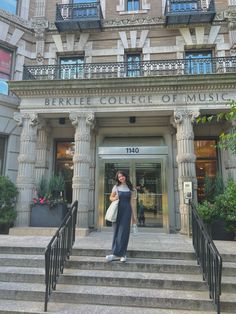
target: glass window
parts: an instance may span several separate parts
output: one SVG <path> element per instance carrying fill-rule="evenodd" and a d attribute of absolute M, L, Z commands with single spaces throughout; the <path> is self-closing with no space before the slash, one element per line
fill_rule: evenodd
<path fill-rule="evenodd" d="M 60 74 L 61 79 L 71 79 L 82 78 L 83 76 L 83 70 L 84 58 L 82 57 L 74 57 L 70 58 L 66 57 L 68 58 L 61 58 L 60 61 L 61 68 L 60 66 L 61 76 Z"/>
<path fill-rule="evenodd" d="M 10 13 L 15 14 L 17 13 L 17 6 L 18 0 L 1 0 L 0 3 L 0 8 Z"/>
<path fill-rule="evenodd" d="M 140 76 L 140 67 L 141 55 L 139 54 L 127 54 L 127 76 L 132 77 Z"/>
<path fill-rule="evenodd" d="M 0 175 L 4 175 L 4 170 L 5 162 L 6 152 L 7 138 L 3 136 L 0 135 Z"/>
<path fill-rule="evenodd" d="M 216 177 L 218 164 L 217 153 L 216 144 L 217 144 L 216 140 L 195 140 L 194 143 L 194 147 L 196 158 L 196 173 L 198 184 L 198 188 L 197 192 L 198 196 L 198 201 L 200 202 L 204 200 L 204 185 L 205 177 L 207 176 L 212 179 Z"/>
<path fill-rule="evenodd" d="M 139 0 L 127 0 L 127 11 L 136 11 L 140 9 L 139 2 Z"/>
<path fill-rule="evenodd" d="M 93 3 L 97 1 L 95 0 L 73 0 L 73 3 L 82 3 L 80 4 L 87 3 Z"/>
<path fill-rule="evenodd" d="M 176 2 L 172 2 L 171 5 L 171 11 L 178 12 L 194 11 L 197 10 L 197 1 L 180 1 Z"/>
<path fill-rule="evenodd" d="M 74 141 L 60 141 L 56 142 L 56 153 L 55 170 L 56 174 L 57 174 L 61 173 L 65 181 L 66 188 L 66 199 L 68 202 L 72 202 L 72 187 L 73 167 L 74 146 Z"/>
<path fill-rule="evenodd" d="M 12 52 L 0 47 L 0 93 L 7 95 L 8 95 L 8 85 L 7 81 L 10 80 L 11 76 L 12 58 Z"/>
<path fill-rule="evenodd" d="M 185 52 L 186 65 L 185 69 L 185 73 L 188 74 L 207 74 L 212 73 L 212 52 L 210 51 L 206 51 L 202 52 Z"/>

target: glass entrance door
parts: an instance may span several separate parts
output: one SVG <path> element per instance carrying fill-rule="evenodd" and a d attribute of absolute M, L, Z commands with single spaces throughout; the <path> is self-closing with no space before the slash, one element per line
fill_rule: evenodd
<path fill-rule="evenodd" d="M 164 180 L 165 176 L 163 175 L 165 166 L 163 160 L 157 162 L 145 160 L 136 161 L 132 160 L 124 161 L 115 161 L 105 161 L 104 165 L 103 198 L 103 202 L 99 202 L 102 204 L 103 220 L 104 221 L 105 212 L 110 203 L 109 196 L 115 183 L 114 179 L 117 171 L 121 170 L 126 172 L 137 191 L 137 217 L 139 226 L 146 227 L 163 227 L 163 216 L 165 204 L 166 194 L 165 182 Z M 105 222 L 108 226 L 109 223 Z"/>

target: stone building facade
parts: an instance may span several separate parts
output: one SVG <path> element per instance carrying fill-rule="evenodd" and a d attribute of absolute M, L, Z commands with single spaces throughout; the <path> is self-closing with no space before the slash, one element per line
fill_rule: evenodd
<path fill-rule="evenodd" d="M 66 181 L 66 197 L 70 203 L 78 199 L 78 227 L 84 230 L 106 226 L 104 218 L 115 173 L 119 169 L 126 170 L 137 189 L 137 212 L 143 204 L 145 215 L 145 227 L 163 228 L 168 232 L 179 230 L 183 233 L 189 232 L 189 206 L 186 201 L 186 188 L 190 188 L 193 198 L 200 201 L 204 196 L 203 182 L 206 175 L 213 177 L 219 172 L 225 180 L 230 176 L 236 179 L 236 159 L 230 152 L 217 150 L 216 146 L 220 132 L 230 130 L 230 123 L 196 124 L 196 118 L 201 114 L 213 114 L 228 108 L 228 101 L 236 98 L 235 16 L 236 4 L 234 0 L 197 0 L 189 1 L 159 0 L 103 0 L 95 2 L 84 0 L 73 1 L 17 0 L 12 8 L 7 7 L 4 0 L 0 6 L 0 47 L 2 55 L 8 59 L 8 71 L 0 68 L 1 81 L 9 86 L 9 92 L 3 91 L 0 100 L 0 140 L 5 144 L 1 154 L 1 172 L 15 180 L 19 190 L 16 226 L 30 226 L 30 204 L 38 182 L 43 177 L 50 177 L 52 173 L 62 173 Z"/>

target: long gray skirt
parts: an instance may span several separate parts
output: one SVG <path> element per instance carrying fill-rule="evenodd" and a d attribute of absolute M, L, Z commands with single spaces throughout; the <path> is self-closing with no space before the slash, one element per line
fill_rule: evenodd
<path fill-rule="evenodd" d="M 117 220 L 113 225 L 114 233 L 113 238 L 112 249 L 112 253 L 117 256 L 121 257 L 126 255 L 129 239 L 130 232 L 131 212 L 131 191 L 124 192 L 122 191 L 118 191 L 119 195 L 119 203 L 118 207 Z"/>

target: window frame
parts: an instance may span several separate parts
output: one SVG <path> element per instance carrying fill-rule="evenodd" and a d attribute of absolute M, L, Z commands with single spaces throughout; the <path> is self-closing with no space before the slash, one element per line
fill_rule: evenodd
<path fill-rule="evenodd" d="M 207 162 L 214 161 L 215 163 L 215 177 L 217 174 L 222 172 L 221 168 L 221 164 L 220 153 L 219 149 L 217 146 L 218 142 L 218 138 L 216 137 L 196 137 L 194 140 L 194 153 L 196 156 L 195 167 L 196 171 L 197 183 L 197 193 L 198 201 L 200 202 L 204 200 L 204 196 L 200 197 L 199 193 L 204 187 L 204 177 L 202 178 L 198 175 L 197 166 L 197 162 L 200 161 Z M 197 157 L 195 147 L 195 143 L 199 141 L 214 141 L 215 143 L 215 157 L 206 157 L 208 156 Z M 204 173 L 204 176 L 208 175 L 207 174 L 206 170 Z M 204 169 L 205 168 L 201 169 L 204 170 Z"/>
<path fill-rule="evenodd" d="M 125 57 L 126 62 L 127 66 L 127 68 L 126 73 L 127 77 L 139 77 L 141 73 L 141 69 L 140 64 L 142 61 L 142 53 L 140 52 L 126 52 Z M 135 57 L 139 57 L 139 61 L 132 61 L 134 60 L 130 61 L 127 59 L 132 57 L 135 58 Z M 137 63 L 139 62 L 139 64 L 134 64 L 137 62 Z M 131 63 L 133 62 L 133 64 Z"/>
<path fill-rule="evenodd" d="M 185 63 L 185 74 L 191 74 L 189 75 L 196 74 L 212 74 L 214 71 L 212 60 L 213 56 L 213 51 L 211 50 L 186 50 L 184 55 Z M 207 54 L 209 55 L 207 57 L 206 53 Z M 201 60 L 204 60 L 204 61 L 201 62 Z M 210 60 L 208 61 L 210 62 L 206 61 L 205 60 Z"/>
<path fill-rule="evenodd" d="M 58 138 L 54 139 L 54 172 L 55 174 L 59 174 L 61 172 L 58 170 L 60 165 L 67 164 L 71 165 L 72 166 L 74 165 L 73 160 L 73 155 L 70 155 L 72 156 L 67 158 L 64 156 L 63 155 L 60 159 L 57 155 L 58 149 L 58 144 L 61 143 L 71 143 L 75 148 L 75 143 L 73 138 Z M 68 202 L 71 202 L 72 200 L 72 187 L 73 173 L 73 169 L 71 169 L 72 173 L 71 179 L 62 174 L 63 177 L 65 181 L 65 186 L 66 194 L 65 196 Z M 66 169 L 66 167 L 63 168 Z"/>
<path fill-rule="evenodd" d="M 140 11 L 141 9 L 141 5 L 140 1 L 142 0 L 126 0 L 126 11 L 129 12 Z M 133 8 L 136 6 L 137 3 L 137 8 Z M 131 6 L 129 9 L 129 5 Z"/>
<path fill-rule="evenodd" d="M 84 70 L 83 66 L 85 63 L 85 57 L 81 55 L 77 56 L 61 56 L 59 57 L 60 73 L 60 78 L 63 79 L 74 79 L 83 78 L 84 74 Z M 63 59 L 74 60 L 80 60 L 84 62 L 69 63 L 65 63 L 63 64 L 61 63 Z M 75 66 L 75 68 L 72 67 Z"/>
<path fill-rule="evenodd" d="M 8 83 L 7 82 L 12 79 L 12 74 L 14 58 L 14 52 L 13 50 L 6 47 L 7 46 L 0 45 L 0 57 L 1 55 L 1 51 L 4 53 L 9 54 L 10 58 L 9 59 L 10 64 L 9 69 L 8 71 L 4 71 L 4 63 L 2 66 L 0 62 L 0 81 L 1 83 L 5 82 L 6 84 L 6 91 L 5 93 L 3 88 L 3 92 L 1 92 L 1 85 L 0 88 L 0 94 L 9 95 Z M 3 85 L 2 85 L 4 89 L 4 83 Z"/>

